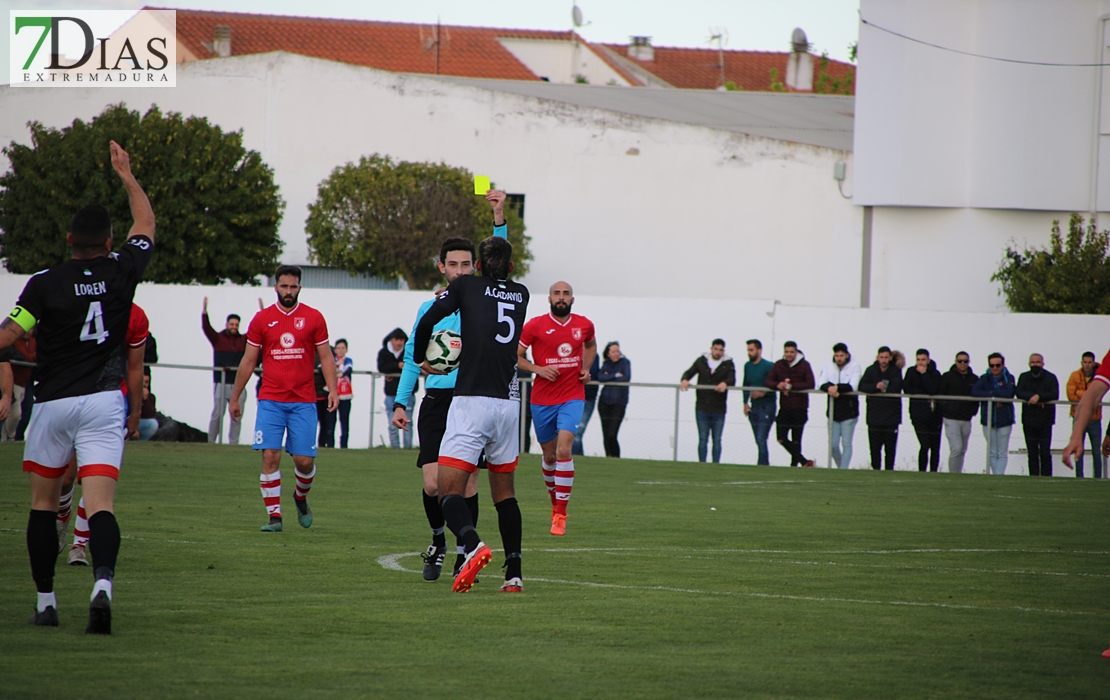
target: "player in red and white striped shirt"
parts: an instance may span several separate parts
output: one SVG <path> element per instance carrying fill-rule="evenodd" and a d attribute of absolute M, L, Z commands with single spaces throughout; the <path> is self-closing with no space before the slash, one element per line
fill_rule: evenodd
<path fill-rule="evenodd" d="M 533 423 L 543 454 L 543 475 L 552 503 L 551 535 L 562 536 L 566 531 L 566 510 L 573 485 L 574 469 L 572 449 L 578 425 L 581 421 L 585 397 L 584 386 L 590 379 L 589 370 L 597 351 L 593 322 L 585 317 L 571 313 L 574 299 L 572 289 L 568 283 L 560 281 L 551 286 L 549 294 L 550 313 L 529 320 L 523 328 L 518 349 L 518 367 L 536 374 L 530 395 Z M 531 347 L 533 360 L 529 363 L 526 354 Z"/>

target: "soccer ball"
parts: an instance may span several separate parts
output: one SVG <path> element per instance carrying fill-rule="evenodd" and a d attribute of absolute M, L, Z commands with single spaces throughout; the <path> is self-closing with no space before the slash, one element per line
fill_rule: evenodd
<path fill-rule="evenodd" d="M 432 335 L 425 354 L 425 359 L 432 368 L 448 373 L 458 368 L 462 347 L 461 335 L 452 330 L 441 330 Z"/>

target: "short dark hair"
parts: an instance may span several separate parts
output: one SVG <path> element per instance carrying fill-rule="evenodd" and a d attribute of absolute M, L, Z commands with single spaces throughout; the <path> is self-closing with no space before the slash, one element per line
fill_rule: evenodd
<path fill-rule="evenodd" d="M 1091 358 L 1092 360 L 1096 359 L 1096 357 L 1094 353 L 1089 351 L 1082 353 L 1082 358 Z"/>
<path fill-rule="evenodd" d="M 236 321 L 241 321 L 241 317 L 237 314 L 232 313 L 228 315 L 226 321 L 228 322 L 233 319 L 238 320 Z"/>
<path fill-rule="evenodd" d="M 834 345 L 832 349 L 834 353 L 838 352 L 842 352 L 847 353 L 849 352 L 848 346 L 843 342 L 839 342 Z"/>
<path fill-rule="evenodd" d="M 481 273 L 485 276 L 500 280 L 507 279 L 510 273 L 513 251 L 513 247 L 506 239 L 494 236 L 484 239 L 479 245 L 478 249 L 482 267 Z"/>
<path fill-rule="evenodd" d="M 73 248 L 86 250 L 98 248 L 111 238 L 112 232 L 111 218 L 108 211 L 104 206 L 97 204 L 91 204 L 82 208 L 72 217 L 70 227 Z"/>
<path fill-rule="evenodd" d="M 398 327 L 389 333 L 385 339 L 387 342 L 395 339 L 399 339 L 408 342 L 408 336 L 402 328 Z"/>
<path fill-rule="evenodd" d="M 715 338 L 711 343 L 711 347 L 713 346 L 720 345 L 723 349 L 726 345 L 726 344 L 724 340 L 719 338 Z"/>
<path fill-rule="evenodd" d="M 348 346 L 349 347 L 348 341 L 344 338 L 340 338 L 335 341 L 334 345 L 338 345 L 339 343 L 343 343 L 343 344 Z"/>
<path fill-rule="evenodd" d="M 796 342 L 791 340 L 789 340 L 784 343 L 784 349 L 788 347 L 791 347 L 795 349 L 798 347 Z"/>
<path fill-rule="evenodd" d="M 997 352 L 994 352 L 988 355 L 988 364 L 990 360 L 997 358 L 1001 360 L 1004 365 L 1005 359 L 1003 355 Z"/>
<path fill-rule="evenodd" d="M 970 358 L 970 354 L 966 351 L 960 351 L 956 353 L 955 357 L 957 358 L 962 355 L 967 357 Z"/>
<path fill-rule="evenodd" d="M 883 345 L 885 346 L 882 346 L 878 349 L 877 354 L 881 354 L 885 352 L 885 353 L 892 354 L 892 353 L 891 349 L 887 346 Z"/>
<path fill-rule="evenodd" d="M 464 238 L 454 237 L 446 239 L 442 244 L 439 255 L 439 262 L 445 264 L 447 253 L 454 251 L 468 251 L 471 255 L 471 261 L 475 260 L 475 247 L 472 241 Z"/>
<path fill-rule="evenodd" d="M 746 341 L 746 345 L 754 345 L 757 349 L 762 350 L 762 344 L 760 340 L 756 339 L 750 339 Z"/>
<path fill-rule="evenodd" d="M 916 352 L 917 357 L 918 356 L 923 355 L 929 358 L 931 357 L 929 352 L 928 350 L 923 348 L 919 348 Z"/>
<path fill-rule="evenodd" d="M 281 277 L 288 275 L 295 276 L 299 283 L 302 278 L 302 271 L 300 267 L 295 265 L 281 265 L 276 270 L 273 278 L 276 284 Z"/>

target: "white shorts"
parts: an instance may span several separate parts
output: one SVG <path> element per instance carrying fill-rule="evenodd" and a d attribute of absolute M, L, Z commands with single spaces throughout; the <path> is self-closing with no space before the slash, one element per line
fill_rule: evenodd
<path fill-rule="evenodd" d="M 47 478 L 59 478 L 63 476 L 75 451 L 78 459 L 78 479 L 88 476 L 107 476 L 118 479 L 124 448 L 126 409 L 125 400 L 119 389 L 74 397 L 68 397 L 35 404 L 25 437 L 23 471 L 35 473 Z"/>
<path fill-rule="evenodd" d="M 483 396 L 454 396 L 449 410 L 445 432 L 440 446 L 438 464 L 472 472 L 476 471 L 480 455 L 485 449 L 488 471 L 496 473 L 507 473 L 515 471 L 518 462 L 519 448 L 520 402 L 516 400 L 500 399 Z"/>

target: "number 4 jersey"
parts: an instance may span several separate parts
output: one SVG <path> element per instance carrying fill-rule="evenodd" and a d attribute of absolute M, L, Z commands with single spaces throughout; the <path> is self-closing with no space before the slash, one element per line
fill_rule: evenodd
<path fill-rule="evenodd" d="M 456 311 L 460 311 L 462 344 L 458 373 L 454 396 L 483 396 L 501 399 L 519 400 L 519 385 L 516 378 L 517 362 L 517 347 L 527 311 L 529 292 L 523 284 L 480 276 L 464 275 L 457 278 L 421 318 L 414 337 L 413 359 L 422 363 L 434 325 Z"/>
<path fill-rule="evenodd" d="M 28 281 L 10 318 L 28 332 L 37 327 L 37 363 L 35 401 L 39 403 L 62 398 L 119 390 L 125 375 L 128 345 L 126 341 L 135 289 L 154 252 L 154 243 L 145 236 L 133 236 L 117 251 L 106 256 L 85 260 L 72 259 L 50 269 L 36 274 Z"/>

